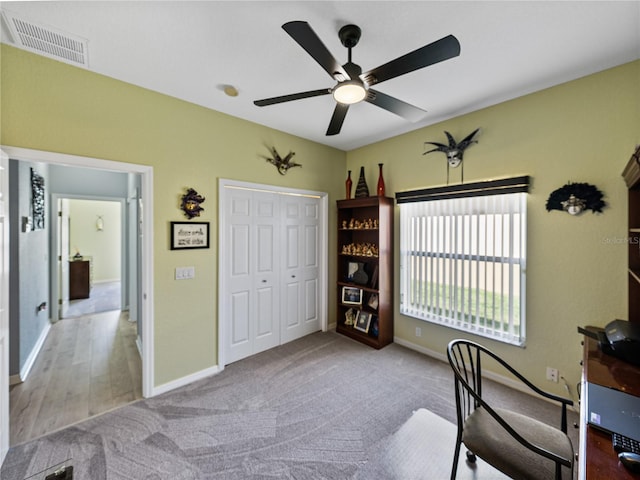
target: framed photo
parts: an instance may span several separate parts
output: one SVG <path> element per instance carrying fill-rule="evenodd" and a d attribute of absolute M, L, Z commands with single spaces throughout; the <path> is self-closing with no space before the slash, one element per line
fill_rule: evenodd
<path fill-rule="evenodd" d="M 350 287 L 342 287 L 342 303 L 352 305 L 361 305 L 362 303 L 363 290 L 358 288 Z"/>
<path fill-rule="evenodd" d="M 209 226 L 209 222 L 171 222 L 171 250 L 184 249 L 198 249 L 209 248 L 210 231 Z"/>
<path fill-rule="evenodd" d="M 374 309 L 377 309 L 379 304 L 379 299 L 378 294 L 373 293 L 370 296 L 367 303 L 368 306 Z"/>
<path fill-rule="evenodd" d="M 372 318 L 372 314 L 361 310 L 358 314 L 354 328 L 363 332 L 368 333 Z"/>

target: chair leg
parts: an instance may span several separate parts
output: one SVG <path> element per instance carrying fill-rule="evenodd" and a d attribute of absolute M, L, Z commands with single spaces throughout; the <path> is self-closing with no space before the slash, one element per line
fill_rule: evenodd
<path fill-rule="evenodd" d="M 455 449 L 453 462 L 451 475 L 450 480 L 455 480 L 456 478 L 457 473 L 457 469 L 459 458 L 461 443 L 461 441 L 459 437 L 456 442 L 456 447 Z"/>
<path fill-rule="evenodd" d="M 471 463 L 476 463 L 477 458 L 475 454 L 473 452 L 469 451 L 467 451 L 466 454 L 467 460 Z"/>

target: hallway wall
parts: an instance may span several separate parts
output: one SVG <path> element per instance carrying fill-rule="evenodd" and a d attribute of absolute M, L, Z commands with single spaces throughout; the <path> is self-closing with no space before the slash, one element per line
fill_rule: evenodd
<path fill-rule="evenodd" d="M 10 237 L 9 328 L 10 332 L 9 345 L 9 376 L 24 375 L 32 362 L 34 351 L 43 340 L 49 325 L 49 246 L 50 216 L 48 211 L 49 195 L 48 165 L 10 160 L 9 165 L 9 210 Z M 45 215 L 44 228 L 25 232 L 21 229 L 23 217 L 33 217 L 32 208 L 31 168 L 45 179 Z M 45 310 L 38 311 L 38 306 L 45 301 L 48 306 Z"/>

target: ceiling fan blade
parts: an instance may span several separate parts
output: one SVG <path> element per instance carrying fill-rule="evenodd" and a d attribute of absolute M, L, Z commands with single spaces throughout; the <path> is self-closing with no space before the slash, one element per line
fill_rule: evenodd
<path fill-rule="evenodd" d="M 339 133 L 341 129 L 343 123 L 347 112 L 349 108 L 349 105 L 338 103 L 336 103 L 336 106 L 326 133 L 327 136 L 335 135 Z"/>
<path fill-rule="evenodd" d="M 460 45 L 456 37 L 452 35 L 448 36 L 420 48 L 387 63 L 362 74 L 361 78 L 370 85 L 382 82 L 428 66 L 460 55 Z"/>
<path fill-rule="evenodd" d="M 283 24 L 282 28 L 332 77 L 338 81 L 350 80 L 349 76 L 342 66 L 333 56 L 307 22 L 301 21 L 294 21 Z M 342 78 L 336 76 L 338 73 Z"/>
<path fill-rule="evenodd" d="M 369 88 L 368 92 L 369 94 L 365 100 L 370 103 L 393 113 L 413 122 L 416 122 L 424 118 L 427 112 L 415 106 L 402 101 L 396 98 L 375 90 Z"/>
<path fill-rule="evenodd" d="M 330 94 L 332 89 L 327 88 L 325 89 L 315 90 L 311 91 L 303 92 L 281 96 L 258 100 L 254 101 L 254 105 L 261 107 L 285 102 L 302 99 L 323 95 Z"/>

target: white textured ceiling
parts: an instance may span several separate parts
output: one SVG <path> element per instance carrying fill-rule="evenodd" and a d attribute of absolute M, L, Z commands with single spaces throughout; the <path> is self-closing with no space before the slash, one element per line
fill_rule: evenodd
<path fill-rule="evenodd" d="M 295 1 L 155 1 L 133 2 L 102 1 L 1 2 L 0 7 L 29 21 L 39 23 L 88 39 L 89 70 L 346 151 L 640 58 L 640 1 L 494 1 Z M 347 51 L 340 43 L 337 33 L 342 25 L 356 23 L 362 30 L 362 38 L 353 51 L 353 61 L 366 71 L 452 33 L 461 43 L 461 56 L 379 84 L 375 89 L 429 111 L 425 119 L 415 124 L 365 102 L 351 107 L 339 135 L 325 136 L 335 103 L 329 95 L 264 107 L 254 106 L 253 100 L 335 86 L 333 80 L 280 26 L 294 19 L 308 22 L 340 64 L 347 62 Z M 232 99 L 221 91 L 228 84 L 235 86 L 240 94 Z M 3 23 L 2 42 L 12 44 Z"/>

